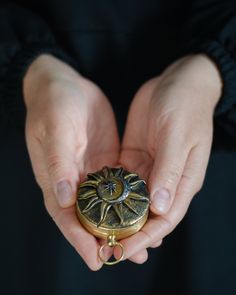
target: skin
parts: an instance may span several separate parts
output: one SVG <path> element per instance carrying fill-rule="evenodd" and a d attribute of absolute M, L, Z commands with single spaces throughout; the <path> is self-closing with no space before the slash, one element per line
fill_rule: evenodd
<path fill-rule="evenodd" d="M 87 172 L 95 171 L 106 165 L 115 167 L 121 165 L 127 169 L 136 172 L 147 181 L 151 196 L 151 214 L 145 226 L 137 233 L 121 241 L 125 249 L 125 258 L 137 263 L 144 263 L 148 258 L 147 248 L 160 246 L 164 237 L 174 229 L 184 216 L 194 195 L 202 188 L 212 143 L 214 109 L 221 95 L 222 83 L 219 73 L 214 63 L 206 56 L 201 54 L 187 56 L 178 60 L 169 66 L 161 75 L 146 82 L 137 92 L 130 107 L 124 136 L 120 144 L 114 115 L 110 103 L 98 86 L 80 75 L 67 64 L 50 55 L 42 54 L 30 65 L 23 81 L 24 98 L 27 110 L 25 133 L 27 145 L 35 178 L 43 193 L 45 205 L 49 213 L 63 234 L 77 251 L 91 270 L 98 270 L 103 266 L 97 256 L 98 248 L 104 241 L 97 239 L 88 233 L 79 223 L 74 210 L 76 186 L 85 179 Z M 61 202 L 57 199 L 56 183 L 66 179 L 72 187 L 71 197 Z M 169 196 L 165 206 L 159 207 L 154 197 L 155 192 L 161 189 L 168 190 Z M 112 254 L 109 248 L 104 254 L 107 258 Z M 119 249 L 114 248 L 114 256 L 118 256 Z"/>
<path fill-rule="evenodd" d="M 121 241 L 125 248 L 126 258 L 143 255 L 143 262 L 147 257 L 146 248 L 158 245 L 162 239 L 172 231 L 183 218 L 193 197 L 202 187 L 211 149 L 213 130 L 213 112 L 221 94 L 222 82 L 216 66 L 205 55 L 198 55 L 184 57 L 168 67 L 162 75 L 147 82 L 139 89 L 133 100 L 129 113 L 121 150 L 120 161 L 126 168 L 137 172 L 147 181 L 152 201 L 150 218 L 141 231 L 130 237 Z M 169 191 L 170 197 L 165 208 L 156 208 L 153 194 L 160 188 Z"/>
<path fill-rule="evenodd" d="M 119 156 L 120 145 L 114 116 L 111 106 L 103 93 L 95 84 L 81 76 L 66 64 L 49 55 L 42 55 L 33 62 L 27 72 L 24 79 L 24 97 L 27 109 L 26 124 L 26 141 L 36 181 L 42 190 L 44 198 L 44 202 L 48 212 L 63 234 L 74 247 L 92 270 L 98 270 L 102 265 L 97 256 L 98 247 L 101 242 L 97 240 L 80 225 L 75 214 L 74 206 L 76 198 L 76 187 L 86 176 L 89 171 L 95 171 L 103 165 L 115 166 Z M 60 204 L 56 197 L 56 184 L 62 180 L 68 180 L 72 187 L 71 199 Z"/>

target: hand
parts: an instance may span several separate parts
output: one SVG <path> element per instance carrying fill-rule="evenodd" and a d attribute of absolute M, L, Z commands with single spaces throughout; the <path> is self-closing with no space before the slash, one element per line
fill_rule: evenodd
<path fill-rule="evenodd" d="M 68 65 L 50 55 L 45 54 L 38 57 L 30 66 L 24 78 L 24 97 L 27 110 L 26 125 L 26 141 L 36 180 L 43 192 L 45 205 L 49 213 L 63 234 L 74 247 L 92 270 L 97 270 L 103 265 L 97 257 L 99 241 L 85 230 L 80 224 L 75 213 L 76 190 L 77 184 L 85 179 L 88 172 L 99 170 L 105 165 L 116 166 L 120 148 L 118 135 L 113 112 L 111 106 L 102 91 L 90 81 L 82 77 Z"/>
<path fill-rule="evenodd" d="M 138 263 L 145 262 L 148 256 L 146 248 L 159 246 L 163 238 L 173 230 L 183 217 L 194 195 L 199 191 L 202 186 L 207 166 L 212 143 L 213 123 L 213 111 L 220 97 L 222 84 L 219 73 L 213 62 L 204 55 L 187 56 L 175 62 L 164 71 L 162 75 L 145 83 L 137 93 L 131 105 L 121 149 L 120 163 L 129 170 L 139 173 L 147 182 L 151 197 L 151 213 L 147 222 L 141 231 L 132 236 L 121 241 L 125 248 L 126 258 Z"/>

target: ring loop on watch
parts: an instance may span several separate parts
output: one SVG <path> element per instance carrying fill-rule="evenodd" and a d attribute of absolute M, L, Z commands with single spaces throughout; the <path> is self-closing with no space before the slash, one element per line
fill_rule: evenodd
<path fill-rule="evenodd" d="M 113 241 L 115 242 L 111 244 L 107 243 L 109 244 L 104 244 L 100 247 L 99 252 L 98 254 L 100 259 L 104 264 L 109 265 L 114 265 L 118 263 L 123 260 L 124 256 L 124 248 L 122 244 L 116 241 Z M 102 254 L 103 248 L 108 245 L 110 247 L 114 247 L 118 246 L 120 248 L 121 252 L 121 254 L 119 258 L 113 261 L 110 261 L 110 262 L 103 259 Z"/>

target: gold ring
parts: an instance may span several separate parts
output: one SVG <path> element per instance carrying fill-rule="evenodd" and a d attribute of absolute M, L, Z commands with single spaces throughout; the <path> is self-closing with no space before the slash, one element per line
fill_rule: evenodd
<path fill-rule="evenodd" d="M 111 245 L 107 244 L 104 244 L 100 247 L 99 252 L 99 257 L 102 262 L 107 265 L 113 265 L 119 263 L 124 257 L 124 248 L 122 244 L 116 241 Z M 119 258 L 114 261 L 108 262 L 110 261 L 105 261 L 102 256 L 102 251 L 105 246 L 107 246 L 108 245 L 110 247 L 114 247 L 119 246 L 119 247 L 121 250 L 121 254 Z"/>

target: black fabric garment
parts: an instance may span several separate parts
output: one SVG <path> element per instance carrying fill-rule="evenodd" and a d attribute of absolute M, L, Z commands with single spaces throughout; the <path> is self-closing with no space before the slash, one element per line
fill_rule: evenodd
<path fill-rule="evenodd" d="M 16 1 L 0 1 L 0 160 L 2 167 L 2 211 L 0 217 L 2 228 L 0 278 L 1 276 L 0 294 L 48 295 L 101 294 L 149 294 L 212 295 L 224 294 L 231 295 L 236 294 L 236 260 L 235 253 L 236 245 L 234 211 L 236 204 L 235 170 L 236 160 L 236 1 L 200 0 L 172 0 L 122 1 L 70 0 L 66 1 L 44 0 L 37 1 L 15 0 Z M 192 204 L 186 217 L 159 249 L 151 250 L 148 262 L 141 266 L 126 262 L 111 269 L 106 267 L 96 273 L 90 272 L 50 219 L 43 206 L 42 195 L 34 179 L 24 139 L 25 107 L 23 102 L 22 83 L 24 75 L 32 61 L 42 53 L 50 53 L 68 63 L 83 75 L 89 78 L 99 85 L 111 101 L 118 120 L 120 134 L 122 134 L 129 104 L 138 87 L 148 79 L 160 74 L 170 63 L 187 54 L 196 53 L 205 53 L 215 62 L 219 69 L 223 80 L 223 92 L 214 114 L 215 121 L 214 144 L 204 187 Z"/>
<path fill-rule="evenodd" d="M 0 294 L 13 295 L 111 295 L 126 295 L 130 294 L 145 295 L 161 294 L 170 295 L 236 295 L 236 261 L 235 257 L 236 241 L 235 229 L 236 187 L 235 177 L 236 157 L 236 147 L 231 151 L 226 148 L 214 149 L 211 156 L 206 176 L 206 180 L 202 190 L 193 200 L 185 218 L 171 234 L 164 239 L 162 246 L 156 249 L 148 249 L 149 259 L 142 266 L 126 261 L 113 267 L 104 267 L 97 272 L 90 271 L 77 253 L 68 243 L 47 213 L 44 207 L 42 194 L 34 179 L 24 138 L 17 128 L 10 127 L 1 138 L 0 152 L 1 174 L 1 211 L 0 218 L 1 232 L 0 255 Z"/>
<path fill-rule="evenodd" d="M 0 8 L 0 102 L 2 124 L 7 124 L 12 121 L 20 126 L 24 126 L 25 110 L 22 97 L 22 79 L 25 72 L 34 58 L 43 52 L 51 53 L 72 65 L 83 74 L 98 83 L 114 103 L 119 101 L 119 110 L 127 105 L 131 99 L 133 93 L 142 82 L 151 77 L 160 74 L 163 69 L 180 56 L 191 53 L 204 52 L 215 61 L 220 70 L 224 84 L 223 95 L 217 106 L 215 113 L 219 125 L 232 136 L 236 137 L 234 129 L 236 122 L 235 116 L 236 88 L 236 1 L 199 0 L 187 1 L 139 1 L 81 1 L 71 0 L 67 2 L 63 1 L 49 1 L 45 0 L 35 1 L 19 0 L 17 1 L 2 1 Z M 119 96 L 115 97 L 115 91 Z"/>

